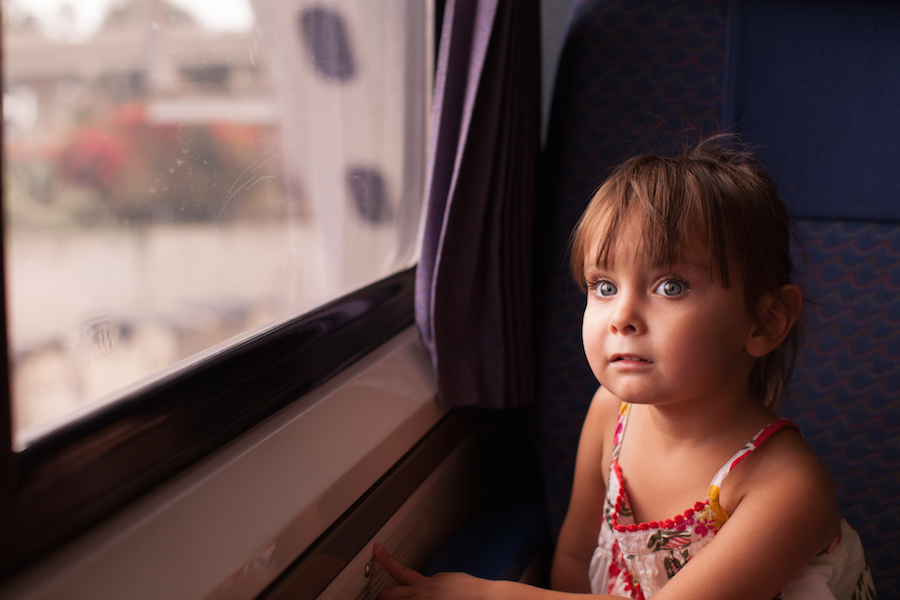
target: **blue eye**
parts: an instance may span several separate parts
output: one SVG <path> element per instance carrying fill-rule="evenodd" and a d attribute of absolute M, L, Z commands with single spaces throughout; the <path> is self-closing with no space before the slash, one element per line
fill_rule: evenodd
<path fill-rule="evenodd" d="M 656 289 L 656 293 L 660 294 L 666 297 L 675 297 L 684 293 L 688 289 L 685 285 L 676 280 L 664 280 Z"/>
<path fill-rule="evenodd" d="M 618 291 L 615 285 L 608 281 L 601 281 L 596 287 L 598 294 L 602 297 L 607 297 L 615 295 Z"/>

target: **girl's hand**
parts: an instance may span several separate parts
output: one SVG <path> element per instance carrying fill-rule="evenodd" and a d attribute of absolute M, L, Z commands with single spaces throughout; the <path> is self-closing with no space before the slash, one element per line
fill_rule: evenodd
<path fill-rule="evenodd" d="M 447 599 L 476 600 L 486 598 L 492 582 L 460 573 L 442 573 L 429 578 L 413 570 L 404 566 L 388 554 L 380 544 L 375 544 L 373 556 L 378 563 L 399 585 L 395 587 L 386 589 L 378 596 L 378 600 L 420 599 L 427 600 Z"/>

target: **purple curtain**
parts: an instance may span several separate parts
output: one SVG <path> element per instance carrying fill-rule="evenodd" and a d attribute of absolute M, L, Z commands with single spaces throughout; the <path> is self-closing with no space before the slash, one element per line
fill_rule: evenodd
<path fill-rule="evenodd" d="M 533 396 L 531 315 L 531 261 L 532 215 L 539 147 L 540 99 L 539 0 L 448 0 L 445 10 L 435 85 L 425 227 L 416 284 L 416 320 L 422 340 L 431 355 L 439 387 L 439 404 L 457 407 L 511 408 L 530 404 Z"/>

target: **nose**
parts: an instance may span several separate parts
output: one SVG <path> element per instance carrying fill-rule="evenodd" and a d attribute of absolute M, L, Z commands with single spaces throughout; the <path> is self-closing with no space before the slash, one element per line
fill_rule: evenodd
<path fill-rule="evenodd" d="M 640 315 L 640 310 L 639 301 L 632 294 L 624 293 L 620 293 L 616 299 L 614 308 L 609 321 L 610 332 L 615 334 L 628 335 L 637 334 L 643 331 L 644 325 Z"/>

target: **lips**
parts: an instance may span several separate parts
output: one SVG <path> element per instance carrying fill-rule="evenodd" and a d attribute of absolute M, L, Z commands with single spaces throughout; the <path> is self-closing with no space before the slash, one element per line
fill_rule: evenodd
<path fill-rule="evenodd" d="M 630 362 L 645 363 L 649 364 L 653 362 L 637 355 L 631 354 L 616 354 L 611 357 L 611 362 Z"/>

